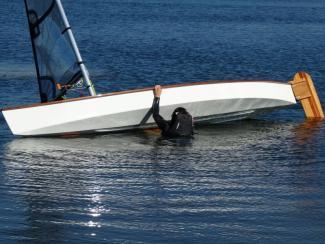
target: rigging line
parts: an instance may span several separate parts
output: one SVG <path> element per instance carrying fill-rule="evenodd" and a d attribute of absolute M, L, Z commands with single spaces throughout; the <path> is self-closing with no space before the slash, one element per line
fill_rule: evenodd
<path fill-rule="evenodd" d="M 55 100 L 65 95 L 70 88 L 74 86 L 73 85 L 78 79 L 82 78 L 82 72 L 80 71 L 78 72 L 71 78 L 69 82 L 68 81 L 65 85 L 61 85 L 61 89 L 60 89 L 58 94 L 57 94 L 55 99 L 53 100 Z"/>
<path fill-rule="evenodd" d="M 69 84 L 77 82 L 78 79 L 82 78 L 82 73 L 83 72 L 79 71 L 74 75 L 73 76 L 70 80 L 70 81 L 66 83 Z"/>

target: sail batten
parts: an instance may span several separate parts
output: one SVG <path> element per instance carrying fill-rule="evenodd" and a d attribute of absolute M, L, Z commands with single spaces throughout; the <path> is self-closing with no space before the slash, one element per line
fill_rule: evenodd
<path fill-rule="evenodd" d="M 87 71 L 80 54 L 69 24 L 65 14 L 60 0 L 24 0 L 25 4 L 33 50 L 37 76 L 39 87 L 41 102 L 46 102 L 56 100 L 65 95 L 69 88 L 82 79 L 87 83 L 87 87 L 92 86 L 89 79 Z"/>

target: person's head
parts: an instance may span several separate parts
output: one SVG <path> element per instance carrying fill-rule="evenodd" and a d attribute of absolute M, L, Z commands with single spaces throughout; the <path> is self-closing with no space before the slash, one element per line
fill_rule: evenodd
<path fill-rule="evenodd" d="M 182 107 L 179 107 L 175 109 L 172 114 L 172 118 L 171 118 L 173 122 L 175 120 L 178 114 L 189 114 L 187 110 L 186 109 Z"/>
<path fill-rule="evenodd" d="M 174 136 L 191 136 L 194 134 L 193 125 L 193 120 L 192 116 L 186 109 L 182 107 L 177 107 L 172 114 L 172 118 L 170 124 L 170 130 L 173 132 Z"/>

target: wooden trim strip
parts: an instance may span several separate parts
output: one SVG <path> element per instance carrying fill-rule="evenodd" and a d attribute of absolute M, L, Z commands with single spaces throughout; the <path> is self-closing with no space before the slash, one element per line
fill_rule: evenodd
<path fill-rule="evenodd" d="M 48 106 L 52 105 L 57 104 L 72 102 L 84 100 L 100 98 L 102 97 L 119 95 L 123 94 L 127 94 L 146 91 L 152 90 L 155 88 L 151 87 L 146 87 L 148 88 L 143 88 L 130 90 L 114 92 L 105 94 L 103 94 L 96 96 L 89 96 L 77 98 L 67 99 L 65 100 L 55 101 L 44 103 L 39 103 L 27 105 L 18 106 L 6 108 L 2 109 L 2 111 L 6 111 L 13 110 L 28 108 L 44 106 Z M 167 85 L 162 86 L 163 89 L 182 87 L 190 86 L 205 85 L 209 84 L 226 83 L 250 82 L 263 82 L 281 84 L 287 84 L 287 82 L 278 81 L 274 81 L 252 80 L 228 80 L 220 81 L 214 80 L 210 80 L 208 81 L 198 82 L 186 83 Z"/>
<path fill-rule="evenodd" d="M 293 91 L 297 100 L 300 101 L 304 110 L 306 117 L 309 118 L 324 119 L 324 114 L 316 89 L 314 85 L 311 76 L 307 73 L 303 72 L 299 72 L 294 76 L 294 80 L 291 83 Z"/>

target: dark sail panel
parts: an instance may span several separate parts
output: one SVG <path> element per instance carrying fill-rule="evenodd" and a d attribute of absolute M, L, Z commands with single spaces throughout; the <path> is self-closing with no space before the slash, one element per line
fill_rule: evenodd
<path fill-rule="evenodd" d="M 82 74 L 77 59 L 70 42 L 66 26 L 64 24 L 56 0 L 25 0 L 26 11 L 27 13 L 33 49 L 38 80 L 41 99 L 42 102 L 56 100 L 66 92 L 68 85 L 72 85 L 82 78 Z"/>

